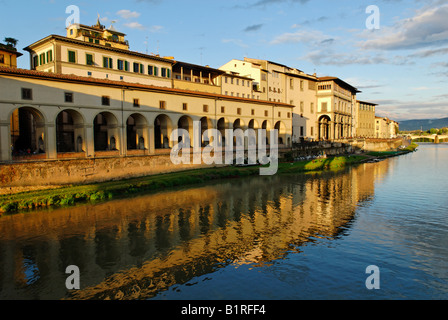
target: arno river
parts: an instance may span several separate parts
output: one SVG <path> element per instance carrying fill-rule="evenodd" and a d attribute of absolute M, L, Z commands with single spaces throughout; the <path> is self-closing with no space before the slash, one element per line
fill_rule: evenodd
<path fill-rule="evenodd" d="M 229 180 L 92 205 L 81 205 L 76 207 L 17 214 L 0 218 L 0 299 L 152 299 L 177 300 L 214 299 L 285 300 L 308 299 L 448 299 L 448 145 L 421 144 L 418 152 L 374 163 L 367 163 L 335 173 L 264 177 Z M 66 289 L 66 268 L 69 264 L 79 267 L 81 290 Z M 377 266 L 379 289 L 368 289 L 366 267 Z"/>

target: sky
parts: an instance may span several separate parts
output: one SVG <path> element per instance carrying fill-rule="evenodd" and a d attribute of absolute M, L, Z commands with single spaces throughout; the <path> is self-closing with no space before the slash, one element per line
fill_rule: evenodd
<path fill-rule="evenodd" d="M 29 58 L 23 48 L 51 34 L 66 35 L 66 21 L 72 12 L 66 13 L 67 6 L 74 5 L 80 9 L 80 24 L 95 25 L 99 14 L 102 23 L 107 27 L 111 26 L 127 35 L 132 51 L 173 57 L 179 61 L 219 68 L 232 59 L 256 58 L 268 60 L 301 70 L 305 73 L 338 77 L 359 89 L 358 99 L 378 104 L 377 115 L 400 121 L 410 119 L 431 119 L 448 117 L 448 0 L 273 0 L 188 0 L 70 1 L 56 0 L 10 1 L 0 0 L 3 14 L 0 23 L 0 43 L 6 36 L 20 40 L 17 47 L 24 54 L 19 60 L 19 68 L 30 69 Z M 368 9 L 376 5 L 376 12 Z"/>

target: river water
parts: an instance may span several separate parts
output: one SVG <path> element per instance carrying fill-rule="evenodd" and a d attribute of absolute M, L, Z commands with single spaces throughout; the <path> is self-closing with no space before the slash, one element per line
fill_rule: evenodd
<path fill-rule="evenodd" d="M 18 214 L 0 218 L 0 299 L 78 299 L 229 300 L 368 299 L 448 299 L 448 181 L 446 173 L 448 158 L 448 145 L 421 144 L 418 152 L 374 163 L 367 163 L 338 172 L 273 176 L 229 180 L 96 204 Z M 80 272 L 80 290 L 68 290 L 66 286 L 66 267 L 76 265 Z M 368 266 L 376 266 L 375 273 L 366 273 Z M 366 283 L 375 284 L 375 288 L 368 289 Z"/>

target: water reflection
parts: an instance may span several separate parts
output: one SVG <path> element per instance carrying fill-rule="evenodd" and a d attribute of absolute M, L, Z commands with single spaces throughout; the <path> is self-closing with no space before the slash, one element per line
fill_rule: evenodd
<path fill-rule="evenodd" d="M 92 205 L 4 217 L 0 219 L 0 299 L 145 299 L 150 298 L 176 284 L 186 283 L 194 277 L 210 273 L 231 263 L 262 265 L 281 258 L 291 252 L 300 251 L 300 246 L 314 237 L 332 238 L 342 236 L 354 219 L 357 206 L 367 204 L 374 196 L 375 182 L 385 175 L 393 162 L 387 161 L 375 164 L 365 164 L 343 172 L 314 175 L 292 175 L 233 180 L 185 189 Z M 67 265 L 77 265 L 81 271 L 81 290 L 68 292 L 65 286 Z"/>

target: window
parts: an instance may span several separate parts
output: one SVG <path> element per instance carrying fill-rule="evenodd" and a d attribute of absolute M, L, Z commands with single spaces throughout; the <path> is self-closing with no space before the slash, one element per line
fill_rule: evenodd
<path fill-rule="evenodd" d="M 304 89 L 304 81 L 302 80 L 300 80 L 300 90 L 303 91 Z"/>
<path fill-rule="evenodd" d="M 209 110 L 208 105 L 203 105 L 203 112 L 208 112 Z"/>
<path fill-rule="evenodd" d="M 300 136 L 304 136 L 304 128 L 302 125 L 300 128 Z"/>
<path fill-rule="evenodd" d="M 321 111 L 323 112 L 327 112 L 327 102 L 325 102 L 321 104 Z"/>
<path fill-rule="evenodd" d="M 237 114 L 240 115 L 241 115 L 241 108 L 237 108 Z"/>
<path fill-rule="evenodd" d="M 129 62 L 128 61 L 124 61 L 124 69 L 125 71 L 129 71 Z"/>
<path fill-rule="evenodd" d="M 40 65 L 44 65 L 46 63 L 45 60 L 45 54 L 43 53 L 41 54 L 40 55 Z"/>
<path fill-rule="evenodd" d="M 140 107 L 139 99 L 133 99 L 133 106 L 136 107 Z"/>
<path fill-rule="evenodd" d="M 87 75 L 88 73 L 88 76 L 92 76 L 92 72 L 88 71 Z"/>
<path fill-rule="evenodd" d="M 158 67 L 154 67 L 154 76 L 158 76 Z"/>
<path fill-rule="evenodd" d="M 162 77 L 166 77 L 167 75 L 167 74 L 166 70 L 167 72 L 166 68 L 161 68 L 161 75 Z"/>
<path fill-rule="evenodd" d="M 25 100 L 32 100 L 33 96 L 32 98 L 32 89 L 26 88 L 22 88 L 22 99 Z"/>
<path fill-rule="evenodd" d="M 117 60 L 117 69 L 119 70 L 123 70 L 124 68 L 124 61 L 122 60 Z"/>
<path fill-rule="evenodd" d="M 148 75 L 153 75 L 153 66 L 149 65 L 148 66 Z"/>
<path fill-rule="evenodd" d="M 144 65 L 142 64 L 141 63 L 139 67 L 139 71 L 142 75 L 144 72 Z"/>
<path fill-rule="evenodd" d="M 140 67 L 139 63 L 133 63 L 133 72 L 138 73 L 139 73 L 139 69 Z"/>
<path fill-rule="evenodd" d="M 266 79 L 267 77 L 265 73 L 262 73 L 261 75 L 261 79 L 262 81 L 266 81 Z"/>
<path fill-rule="evenodd" d="M 225 113 L 225 107 L 223 106 L 221 106 L 221 113 Z"/>
<path fill-rule="evenodd" d="M 265 110 L 265 117 L 268 117 L 268 112 L 269 111 Z"/>
<path fill-rule="evenodd" d="M 73 51 L 68 51 L 68 62 L 72 63 L 76 63 L 76 53 Z"/>
<path fill-rule="evenodd" d="M 86 64 L 89 65 L 94 65 L 94 61 L 93 56 L 92 54 L 86 54 Z"/>
<path fill-rule="evenodd" d="M 108 68 L 112 69 L 113 67 L 113 60 L 112 58 L 104 57 L 103 58 L 103 66 L 104 68 Z"/>
<path fill-rule="evenodd" d="M 280 119 L 281 115 L 281 112 L 278 112 L 278 116 Z"/>
<path fill-rule="evenodd" d="M 38 56 L 34 56 L 33 59 L 33 66 L 34 68 L 38 67 L 39 63 L 38 65 Z"/>
<path fill-rule="evenodd" d="M 188 110 L 188 106 L 187 103 L 183 103 L 182 110 L 184 111 Z"/>
<path fill-rule="evenodd" d="M 4 64 L 4 54 L 0 54 L 0 63 L 3 64 Z"/>
<path fill-rule="evenodd" d="M 73 103 L 73 93 L 69 92 L 65 92 L 64 97 L 66 103 Z"/>
<path fill-rule="evenodd" d="M 314 127 L 310 127 L 310 135 L 313 136 L 314 134 Z"/>
<path fill-rule="evenodd" d="M 291 117 L 291 113 L 289 111 L 287 114 L 287 118 L 290 118 Z"/>
<path fill-rule="evenodd" d="M 310 106 L 310 112 L 313 113 L 314 113 L 314 103 L 311 103 Z"/>
<path fill-rule="evenodd" d="M 53 61 L 53 52 L 54 51 L 51 50 L 47 51 L 47 58 L 46 56 L 47 60 L 47 64 L 48 63 Z"/>
<path fill-rule="evenodd" d="M 164 101 L 159 101 L 159 108 L 162 109 L 166 109 L 166 102 Z"/>
<path fill-rule="evenodd" d="M 107 106 L 111 105 L 110 104 L 110 97 L 108 96 L 102 96 L 102 105 Z"/>
<path fill-rule="evenodd" d="M 290 89 L 293 90 L 294 88 L 294 80 L 292 79 L 290 79 Z"/>
<path fill-rule="evenodd" d="M 251 115 L 254 115 L 255 114 L 255 110 L 253 109 L 251 109 Z"/>
<path fill-rule="evenodd" d="M 302 100 L 300 103 L 300 112 L 303 113 L 304 111 L 304 103 Z"/>

